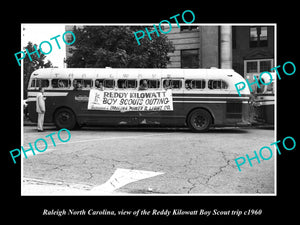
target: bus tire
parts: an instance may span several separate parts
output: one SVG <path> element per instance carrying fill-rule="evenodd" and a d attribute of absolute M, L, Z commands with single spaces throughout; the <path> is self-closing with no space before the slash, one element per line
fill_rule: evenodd
<path fill-rule="evenodd" d="M 57 128 L 60 129 L 65 128 L 69 130 L 73 129 L 75 128 L 77 124 L 76 117 L 74 113 L 71 109 L 65 108 L 60 108 L 55 112 L 54 117 L 54 122 Z"/>
<path fill-rule="evenodd" d="M 212 118 L 210 114 L 207 110 L 201 109 L 196 109 L 190 113 L 187 120 L 188 127 L 194 132 L 204 132 L 208 130 L 209 129 L 212 122 Z"/>

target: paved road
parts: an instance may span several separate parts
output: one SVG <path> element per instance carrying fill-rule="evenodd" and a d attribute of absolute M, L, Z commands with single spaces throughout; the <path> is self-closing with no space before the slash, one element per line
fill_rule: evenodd
<path fill-rule="evenodd" d="M 135 128 L 126 129 L 104 128 L 84 128 L 80 130 L 71 131 L 71 140 L 65 143 L 60 142 L 56 135 L 52 135 L 56 143 L 56 147 L 52 146 L 50 138 L 46 138 L 49 146 L 45 152 L 32 156 L 30 152 L 27 159 L 23 158 L 23 174 L 24 180 L 22 194 L 84 194 L 92 188 L 100 185 L 106 182 L 118 168 L 162 172 L 163 174 L 131 183 L 120 188 L 114 193 L 147 194 L 255 194 L 259 193 L 274 194 L 274 157 L 267 161 L 261 161 L 260 165 L 254 159 L 252 168 L 248 163 L 242 166 L 242 172 L 238 171 L 234 159 L 245 155 L 254 156 L 253 150 L 258 150 L 263 146 L 268 146 L 275 141 L 273 129 L 227 128 L 210 130 L 206 133 L 193 133 L 184 129 L 167 129 Z M 36 131 L 34 126 L 24 126 L 24 144 L 25 150 L 29 142 L 34 143 L 36 139 L 42 138 L 53 132 L 57 132 L 54 127 L 46 127 L 46 131 L 42 133 Z"/>

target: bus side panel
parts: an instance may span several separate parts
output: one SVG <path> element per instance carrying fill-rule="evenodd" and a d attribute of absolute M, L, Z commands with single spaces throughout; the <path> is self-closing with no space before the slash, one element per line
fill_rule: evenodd
<path fill-rule="evenodd" d="M 138 112 L 121 112 L 117 111 L 95 110 L 88 110 L 89 89 L 83 91 L 75 91 L 71 92 L 69 98 L 71 102 L 72 100 L 72 105 L 76 106 L 74 110 L 77 118 L 77 122 L 81 125 L 116 125 L 120 124 L 129 125 L 138 125 Z"/>
<path fill-rule="evenodd" d="M 242 104 L 242 102 L 234 102 L 234 103 L 225 101 L 224 103 L 185 103 L 185 105 L 187 113 L 188 113 L 195 109 L 200 108 L 207 109 L 205 110 L 209 111 L 212 116 L 212 125 L 215 126 L 227 126 L 244 125 L 248 124 L 249 115 L 248 110 L 248 104 Z"/>
<path fill-rule="evenodd" d="M 30 101 L 28 101 L 27 104 L 27 109 L 30 121 L 33 122 L 37 122 L 38 115 L 36 111 L 36 101 L 32 100 Z"/>
<path fill-rule="evenodd" d="M 193 93 L 189 92 L 191 93 L 180 94 L 176 94 L 173 99 L 173 102 L 177 102 L 177 104 L 179 104 L 183 107 L 182 112 L 182 116 L 186 122 L 188 116 L 193 110 L 201 108 L 206 110 L 211 114 L 212 118 L 212 123 L 215 124 L 221 124 L 223 123 L 225 118 L 224 114 L 225 114 L 226 107 L 224 99 L 209 98 L 211 97 L 211 95 L 198 93 Z"/>
<path fill-rule="evenodd" d="M 158 120 L 161 125 L 181 126 L 185 126 L 186 118 L 186 112 L 183 103 L 174 103 L 174 97 L 173 100 L 173 111 L 160 111 L 159 113 L 160 117 L 156 119 Z"/>
<path fill-rule="evenodd" d="M 231 101 L 227 101 L 226 108 L 226 113 L 225 124 L 232 125 L 245 125 L 249 124 L 249 107 L 248 102 L 240 100 L 229 100 Z"/>
<path fill-rule="evenodd" d="M 85 112 L 81 111 L 77 116 L 77 120 L 80 125 L 100 125 L 98 126 L 105 125 L 137 125 L 139 120 L 137 114 L 137 112 L 121 112 L 115 111 L 95 110 L 88 110 L 92 112 Z"/>

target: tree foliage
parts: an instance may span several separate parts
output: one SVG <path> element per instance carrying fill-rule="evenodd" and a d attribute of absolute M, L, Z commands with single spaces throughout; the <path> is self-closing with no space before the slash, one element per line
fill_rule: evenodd
<path fill-rule="evenodd" d="M 47 60 L 46 64 L 44 61 L 46 56 L 39 50 L 36 44 L 33 45 L 31 42 L 28 42 L 27 46 L 23 48 L 26 49 L 27 49 L 29 53 L 33 52 L 35 51 L 34 46 L 38 49 L 38 54 L 39 52 L 40 58 L 36 53 L 31 55 L 30 56 L 32 60 L 31 62 L 25 50 L 24 51 L 26 55 L 23 62 L 23 69 L 24 78 L 23 76 L 24 92 L 24 96 L 26 99 L 27 95 L 26 97 L 27 92 L 26 91 L 28 84 L 30 76 L 32 73 L 34 71 L 40 68 L 46 68 L 53 67 L 51 61 Z"/>
<path fill-rule="evenodd" d="M 174 48 L 171 42 L 167 38 L 166 36 L 161 35 L 157 37 L 156 33 L 151 34 L 152 40 L 149 40 L 146 33 L 144 38 L 140 39 L 141 45 L 138 45 L 134 35 L 134 31 L 142 30 L 146 27 L 132 26 L 85 26 L 80 28 L 75 27 L 73 31 L 76 37 L 76 41 L 70 51 L 73 55 L 66 60 L 68 67 L 73 67 L 82 68 L 86 67 L 93 68 L 109 67 L 118 68 L 165 68 L 169 60 L 168 52 L 173 52 Z M 151 31 L 151 26 L 147 28 Z"/>

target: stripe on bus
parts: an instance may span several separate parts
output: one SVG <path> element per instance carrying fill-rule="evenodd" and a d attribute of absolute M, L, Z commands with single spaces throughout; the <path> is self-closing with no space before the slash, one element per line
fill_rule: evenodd
<path fill-rule="evenodd" d="M 225 104 L 223 103 L 228 103 L 228 101 L 216 101 L 218 100 L 214 101 L 208 101 L 210 100 L 204 101 L 189 101 L 183 100 L 185 101 L 181 100 L 173 100 L 173 103 L 221 103 Z M 248 104 L 248 101 L 243 101 L 241 102 L 237 102 L 239 103 Z"/>
<path fill-rule="evenodd" d="M 45 91 L 43 95 L 46 96 L 67 96 L 68 94 L 68 92 L 53 92 Z M 36 97 L 39 92 L 28 92 L 28 97 Z"/>

